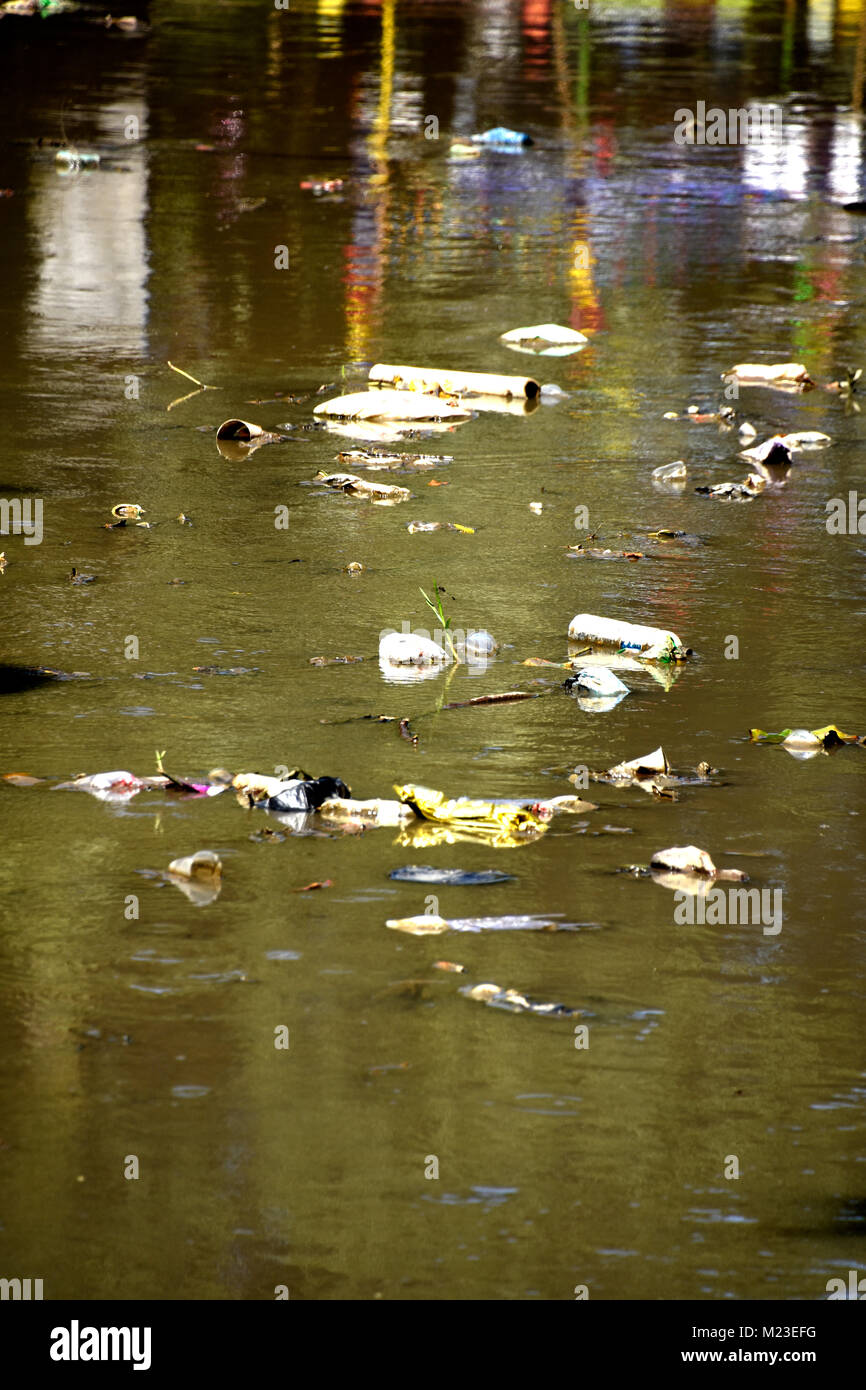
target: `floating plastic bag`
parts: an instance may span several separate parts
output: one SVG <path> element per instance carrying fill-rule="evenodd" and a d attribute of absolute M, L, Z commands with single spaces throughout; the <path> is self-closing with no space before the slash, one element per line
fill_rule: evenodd
<path fill-rule="evenodd" d="M 281 790 L 269 797 L 265 804 L 265 809 L 272 812 L 312 811 L 317 809 L 324 803 L 336 797 L 348 799 L 351 795 L 350 789 L 340 779 L 329 776 L 323 776 L 315 779 L 297 779 L 285 782 Z"/>
<path fill-rule="evenodd" d="M 577 692 L 579 706 L 589 711 L 602 711 L 614 708 L 629 692 L 629 688 L 607 667 L 596 667 L 592 669 L 583 669 L 573 676 L 566 679 L 564 686 L 567 690 Z"/>
<path fill-rule="evenodd" d="M 123 770 L 78 777 L 74 781 L 57 784 L 53 790 L 73 789 L 86 791 L 101 800 L 112 801 L 122 801 L 130 798 L 147 786 L 147 782 L 127 771 Z"/>
<path fill-rule="evenodd" d="M 436 667 L 451 663 L 453 658 L 443 647 L 428 637 L 411 633 L 389 632 L 382 636 L 379 645 L 379 660 L 394 666 Z"/>
<path fill-rule="evenodd" d="M 490 833 L 505 832 L 508 836 L 529 837 L 544 833 L 552 814 L 546 810 L 532 811 L 513 802 L 500 803 L 466 798 L 448 799 L 443 792 L 411 784 L 394 786 L 397 796 L 413 808 L 423 818 L 460 830 L 469 830 Z"/>

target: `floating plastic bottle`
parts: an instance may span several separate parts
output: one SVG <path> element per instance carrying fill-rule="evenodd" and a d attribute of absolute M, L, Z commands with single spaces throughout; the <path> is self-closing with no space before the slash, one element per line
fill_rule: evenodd
<path fill-rule="evenodd" d="M 642 660 L 678 661 L 684 659 L 688 653 L 677 634 L 667 630 L 601 617 L 597 615 L 583 613 L 575 616 L 569 625 L 568 636 L 571 641 L 616 648 Z"/>

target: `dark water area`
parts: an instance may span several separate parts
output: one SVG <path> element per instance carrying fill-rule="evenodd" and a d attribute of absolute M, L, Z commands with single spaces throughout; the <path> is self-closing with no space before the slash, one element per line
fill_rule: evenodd
<path fill-rule="evenodd" d="M 196 5 L 154 0 L 129 32 L 107 27 L 96 8 L 0 20 L 4 73 L 0 162 L 0 498 L 41 500 L 42 536 L 0 535 L 0 663 L 76 674 L 75 680 L 15 679 L 0 697 L 0 771 L 51 779 L 28 788 L 0 781 L 0 1194 L 0 1274 L 44 1278 L 46 1298 L 270 1299 L 284 1285 L 293 1299 L 571 1299 L 582 1284 L 592 1299 L 824 1299 L 829 1278 L 863 1270 L 866 938 L 861 746 L 805 758 L 749 741 L 749 728 L 863 732 L 864 533 L 828 531 L 827 503 L 863 488 L 864 418 L 853 395 L 821 389 L 866 364 L 866 219 L 843 205 L 866 200 L 866 6 L 848 2 L 562 3 L 557 0 Z M 388 797 L 405 782 L 484 799 L 568 795 L 575 766 L 603 769 L 661 746 L 678 772 L 709 761 L 718 775 L 661 799 L 634 785 L 589 784 L 597 812 L 557 816 L 541 837 L 516 849 L 475 842 L 404 844 L 392 828 L 343 835 L 312 820 L 301 834 L 225 794 L 188 800 L 150 789 L 114 802 L 52 786 L 83 772 L 154 773 L 156 749 L 176 776 L 302 769 L 342 778 L 359 798 Z M 312 480 L 344 450 L 383 444 L 317 424 L 318 401 L 363 386 L 375 362 L 518 374 L 561 386 L 565 398 L 495 410 L 393 446 L 452 456 L 437 468 L 359 473 L 413 492 L 393 508 L 334 493 Z M 521 664 L 531 656 L 566 662 L 568 622 L 581 611 L 673 629 L 697 655 L 674 672 L 621 671 L 631 693 L 610 711 L 586 710 L 560 687 L 565 671 Z M 782 925 L 678 923 L 670 887 L 617 871 L 690 843 L 782 899 Z M 379 670 L 382 629 L 434 628 L 420 591 L 439 583 L 456 628 L 487 627 L 502 645 L 493 662 L 399 683 Z M 829 447 L 796 453 L 787 485 L 738 504 L 696 494 L 694 487 L 745 478 L 744 446 L 796 430 L 825 432 Z M 778 103 L 784 119 L 777 142 L 710 146 L 674 142 L 676 110 Z M 423 912 L 432 894 L 443 918 L 557 913 L 577 929 L 407 936 L 384 923 Z M 485 981 L 587 1012 L 589 1047 L 578 1047 L 574 1019 L 489 1008 L 459 990 Z M 200 907 L 162 876 L 170 861 L 201 848 L 222 858 L 222 892 Z M 570 357 L 517 354 L 499 341 L 509 328 L 551 322 L 581 330 L 590 343 Z M 803 362 L 816 390 L 726 389 L 721 374 L 739 362 Z M 468 887 L 393 880 L 390 871 L 410 864 L 506 872 L 512 880 Z M 230 416 L 288 435 L 284 442 L 224 458 L 214 432 Z M 450 144 L 498 124 L 529 133 L 531 147 L 455 159 Z M 653 553 L 640 561 L 570 557 L 591 532 L 590 545 Z M 540 699 L 448 710 L 438 706 L 516 688 Z M 104 529 L 117 503 L 142 505 L 151 528 Z M 679 494 L 654 487 L 652 469 L 680 459 L 689 471 Z M 734 429 L 687 419 L 688 406 L 736 409 Z M 55 154 L 69 146 L 101 156 L 98 167 L 63 168 Z M 475 532 L 409 533 L 411 520 L 457 522 Z M 409 718 L 417 746 L 388 724 L 354 716 Z M 647 538 L 661 527 L 687 534 L 670 545 Z M 198 392 L 168 361 L 216 389 Z M 300 184 L 342 179 L 330 195 Z M 318 667 L 311 656 L 364 658 Z"/>

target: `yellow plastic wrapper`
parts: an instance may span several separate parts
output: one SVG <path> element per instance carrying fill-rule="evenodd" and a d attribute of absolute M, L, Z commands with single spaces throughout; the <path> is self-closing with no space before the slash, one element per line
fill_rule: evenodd
<path fill-rule="evenodd" d="M 499 803 L 466 798 L 448 799 L 443 792 L 411 784 L 394 786 L 399 800 L 411 806 L 424 820 L 435 822 L 435 827 L 429 827 L 436 842 L 456 842 L 450 838 L 482 838 L 495 847 L 510 847 L 522 844 L 545 831 L 553 813 L 546 808 L 531 809 L 512 803 Z M 412 843 L 417 844 L 422 827 L 413 827 Z M 444 831 L 441 841 L 434 831 Z"/>
<path fill-rule="evenodd" d="M 482 844 L 488 849 L 509 848 L 520 848 L 532 843 L 538 837 L 534 830 L 530 833 L 510 833 L 493 825 L 478 826 L 471 824 L 465 826 L 458 821 L 452 825 L 417 819 L 403 828 L 394 841 L 395 845 L 416 850 L 426 849 L 447 845 L 454 845 L 471 843 Z"/>

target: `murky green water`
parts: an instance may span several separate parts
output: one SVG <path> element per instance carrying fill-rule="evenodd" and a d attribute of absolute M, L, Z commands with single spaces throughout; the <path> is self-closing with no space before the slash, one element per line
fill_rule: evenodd
<path fill-rule="evenodd" d="M 603 767 L 662 745 L 675 768 L 711 761 L 722 785 L 685 788 L 676 802 L 601 784 L 592 816 L 559 819 L 539 841 L 512 851 L 468 844 L 408 850 L 389 832 L 260 837 L 269 819 L 225 797 L 187 802 L 148 792 L 114 805 L 77 793 L 2 785 L 2 1274 L 44 1278 L 45 1297 L 270 1298 L 284 1284 L 293 1298 L 573 1298 L 761 1298 L 821 1299 L 830 1276 L 863 1266 L 863 1064 L 862 749 L 802 761 L 747 741 L 750 726 L 863 729 L 863 537 L 827 534 L 825 503 L 862 485 L 863 418 L 835 394 L 742 390 L 736 410 L 759 431 L 823 430 L 833 447 L 797 457 L 786 489 L 737 506 L 696 496 L 694 485 L 745 477 L 737 435 L 663 414 L 724 402 L 719 374 L 737 361 L 803 361 L 819 383 L 866 363 L 864 221 L 836 205 L 864 197 L 862 101 L 863 8 L 852 4 L 544 4 L 189 4 L 153 3 L 146 34 L 104 32 L 88 15 L 2 22 L 7 52 L 0 241 L 7 290 L 0 305 L 1 496 L 44 500 L 42 544 L 4 536 L 2 659 L 89 675 L 2 698 L 2 769 L 55 778 L 118 768 L 151 773 L 157 748 L 180 775 L 302 766 L 373 798 L 408 780 L 480 797 L 565 794 L 573 766 Z M 369 475 L 413 488 L 411 502 L 382 509 L 310 485 L 349 441 L 311 426 L 316 387 L 360 384 L 374 361 L 539 375 L 569 394 L 522 416 L 485 414 L 422 446 L 454 456 L 431 473 Z M 557 686 L 564 673 L 520 665 L 530 655 L 565 661 L 568 620 L 580 610 L 672 627 L 698 654 L 669 691 L 641 673 L 615 711 L 588 714 Z M 666 846 L 694 843 L 783 897 L 783 927 L 677 925 L 670 889 L 615 872 Z M 439 581 L 456 627 L 487 626 L 504 645 L 490 669 L 389 685 L 375 656 L 383 627 L 432 626 L 419 591 Z M 676 108 L 785 100 L 782 151 L 674 145 Z M 411 938 L 385 929 L 386 918 L 421 913 L 432 891 L 443 916 L 562 912 L 580 931 Z M 576 1049 L 572 1022 L 508 1013 L 465 999 L 438 958 L 465 964 L 466 975 L 592 1011 L 588 1050 Z M 638 550 L 659 526 L 698 538 L 668 558 L 635 562 L 568 559 L 580 506 L 603 545 Z M 497 341 L 505 329 L 550 320 L 583 329 L 590 347 L 567 359 L 519 357 Z M 225 864 L 219 900 L 198 909 L 158 876 L 172 858 L 214 848 Z M 231 415 L 293 429 L 290 441 L 230 463 L 217 452 L 212 428 Z M 521 154 L 449 162 L 449 140 L 498 123 L 529 130 L 536 144 Z M 401 863 L 508 870 L 512 883 L 442 890 L 388 879 Z M 545 693 L 519 705 L 431 712 L 438 702 L 520 687 Z M 63 175 L 43 137 L 101 152 L 99 169 Z M 679 498 L 653 489 L 653 467 L 686 459 L 690 482 Z M 102 530 L 112 504 L 141 503 L 153 529 Z M 461 522 L 476 533 L 408 534 L 411 519 Z M 169 407 L 188 387 L 167 359 L 218 388 Z M 411 717 L 417 749 L 388 725 L 350 715 Z M 343 178 L 337 198 L 299 190 L 308 178 Z M 313 667 L 310 656 L 363 655 L 358 665 Z M 201 665 L 250 668 L 249 675 L 198 675 Z M 70 585 L 72 565 L 97 582 Z"/>

